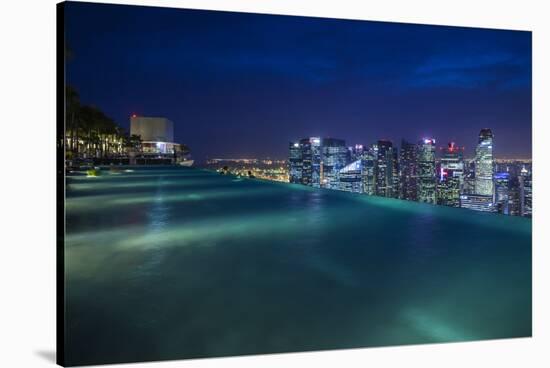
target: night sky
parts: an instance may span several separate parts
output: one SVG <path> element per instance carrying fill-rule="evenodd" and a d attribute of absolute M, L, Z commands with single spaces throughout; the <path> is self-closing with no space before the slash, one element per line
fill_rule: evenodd
<path fill-rule="evenodd" d="M 189 146 L 195 159 L 222 157 L 288 157 L 288 141 L 310 136 L 326 136 L 344 138 L 348 145 L 358 143 L 369 144 L 381 138 L 390 139 L 400 146 L 401 137 L 414 142 L 425 136 L 433 136 L 440 147 L 451 139 L 466 147 L 466 156 L 472 155 L 480 128 L 488 127 L 493 130 L 496 157 L 531 157 L 531 33 L 527 32 L 299 17 L 80 3 L 66 3 L 66 38 L 74 55 L 67 65 L 67 82 L 79 91 L 82 103 L 97 106 L 122 126 L 128 128 L 130 114 L 167 117 L 174 122 L 176 140 Z"/>

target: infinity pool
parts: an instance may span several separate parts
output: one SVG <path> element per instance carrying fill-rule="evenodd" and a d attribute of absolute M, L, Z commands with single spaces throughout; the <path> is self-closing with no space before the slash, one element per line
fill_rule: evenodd
<path fill-rule="evenodd" d="M 297 185 L 236 178 L 190 168 L 155 168 L 108 174 L 97 177 L 72 176 L 67 178 L 65 254 L 66 295 L 66 364 L 76 365 L 395 345 L 462 341 L 531 336 L 531 220 L 334 191 L 323 190 Z"/>

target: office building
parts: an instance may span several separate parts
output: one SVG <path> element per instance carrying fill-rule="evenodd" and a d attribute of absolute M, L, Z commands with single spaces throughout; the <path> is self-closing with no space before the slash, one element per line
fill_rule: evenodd
<path fill-rule="evenodd" d="M 348 147 L 348 162 L 353 162 L 362 158 L 362 156 L 366 150 L 364 146 L 361 144 L 356 144 L 356 145 Z"/>
<path fill-rule="evenodd" d="M 341 139 L 331 138 L 323 138 L 321 144 L 321 163 L 322 161 L 320 177 L 321 175 L 321 187 L 332 189 L 339 189 L 340 184 L 338 176 L 341 169 L 342 169 L 346 166 L 348 157 L 348 150 L 345 144 L 345 141 Z"/>
<path fill-rule="evenodd" d="M 522 194 L 521 181 L 518 176 L 511 176 L 508 198 L 508 207 L 509 215 L 514 216 L 521 216 L 522 202 L 523 204 L 521 195 Z"/>
<path fill-rule="evenodd" d="M 478 144 L 476 148 L 475 157 L 475 193 L 479 195 L 489 196 L 493 196 L 494 192 L 493 177 L 493 135 L 490 129 L 482 129 L 479 134 Z"/>
<path fill-rule="evenodd" d="M 359 193 L 363 193 L 363 179 L 362 175 L 363 173 L 362 160 L 360 159 L 349 164 L 340 170 L 338 175 L 339 181 L 339 185 L 338 189 L 344 191 Z"/>
<path fill-rule="evenodd" d="M 417 199 L 417 176 L 417 145 L 406 141 L 407 140 L 402 140 L 401 145 L 401 149 L 399 155 L 399 198 L 407 200 L 416 201 Z"/>
<path fill-rule="evenodd" d="M 321 172 L 321 140 L 319 137 L 303 138 L 299 143 L 302 149 L 302 184 L 320 188 Z"/>
<path fill-rule="evenodd" d="M 391 141 L 385 140 L 379 140 L 376 145 L 377 161 L 375 170 L 376 184 L 376 195 L 380 196 L 398 198 L 398 185 L 399 181 L 398 170 L 398 164 L 397 151 L 393 146 Z"/>
<path fill-rule="evenodd" d="M 362 173 L 363 193 L 369 195 L 376 195 L 376 178 L 377 150 L 373 147 L 377 146 L 375 145 L 369 149 L 364 151 L 361 158 L 362 162 Z"/>
<path fill-rule="evenodd" d="M 450 142 L 447 147 L 443 149 L 439 167 L 439 172 L 437 186 L 437 203 L 443 205 L 454 207 L 460 207 L 460 194 L 464 184 L 464 173 L 463 150 L 454 143 L 456 142 Z"/>
<path fill-rule="evenodd" d="M 497 213 L 508 215 L 510 214 L 510 191 L 511 187 L 510 174 L 506 172 L 501 173 L 497 173 L 494 175 L 495 197 L 494 203 L 495 203 Z"/>
<path fill-rule="evenodd" d="M 291 183 L 302 183 L 302 168 L 303 163 L 302 158 L 302 148 L 299 142 L 289 142 L 289 159 L 288 163 L 289 181 Z"/>
<path fill-rule="evenodd" d="M 418 143 L 417 162 L 417 200 L 420 202 L 436 204 L 436 175 L 435 168 L 436 170 L 435 161 L 435 140 L 431 138 L 425 138 Z"/>
<path fill-rule="evenodd" d="M 524 167 L 521 171 L 521 176 L 520 174 L 522 190 L 521 196 L 522 198 L 521 211 L 521 216 L 532 217 L 532 173 Z"/>

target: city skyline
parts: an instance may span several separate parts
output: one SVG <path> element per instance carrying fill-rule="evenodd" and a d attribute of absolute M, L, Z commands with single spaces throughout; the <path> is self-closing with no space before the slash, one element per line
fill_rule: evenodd
<path fill-rule="evenodd" d="M 532 216 L 532 163 L 517 161 L 508 164 L 496 162 L 493 154 L 494 138 L 491 128 L 484 128 L 479 131 L 474 160 L 464 159 L 464 149 L 451 140 L 437 158 L 436 138 L 426 136 L 413 144 L 403 139 L 400 148 L 388 140 L 379 140 L 367 145 L 360 144 L 348 145 L 345 140 L 331 137 L 313 137 L 297 139 L 288 143 L 288 182 L 314 187 L 432 204 L 464 208 L 472 210 L 518 216 Z M 228 171 L 225 166 L 222 172 L 225 175 Z"/>
<path fill-rule="evenodd" d="M 481 128 L 490 127 L 499 141 L 493 151 L 496 158 L 531 158 L 531 32 L 298 17 L 77 3 L 67 5 L 67 41 L 73 56 L 67 65 L 67 82 L 78 90 L 82 101 L 100 107 L 120 125 L 127 128 L 131 114 L 143 116 L 165 116 L 174 122 L 176 141 L 190 145 L 193 156 L 200 160 L 215 157 L 286 157 L 285 143 L 297 136 L 338 136 L 350 142 L 370 142 L 386 138 L 397 144 L 403 139 L 414 141 L 425 136 L 435 137 L 439 142 L 455 141 L 466 148 L 464 157 L 473 157 L 476 144 L 475 136 Z M 102 29 L 98 30 L 92 20 L 95 13 L 101 14 Z M 146 16 L 149 27 L 141 27 Z"/>

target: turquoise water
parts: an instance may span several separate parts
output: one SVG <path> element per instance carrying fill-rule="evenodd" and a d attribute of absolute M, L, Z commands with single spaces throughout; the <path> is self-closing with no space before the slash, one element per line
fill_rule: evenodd
<path fill-rule="evenodd" d="M 76 176 L 67 178 L 66 221 L 66 280 L 67 364 L 75 365 L 173 359 L 474 340 L 531 336 L 531 220 L 307 187 L 298 185 L 234 178 L 195 169 L 175 168 L 171 169 L 142 169 L 120 174 L 108 174 L 95 178 Z"/>

